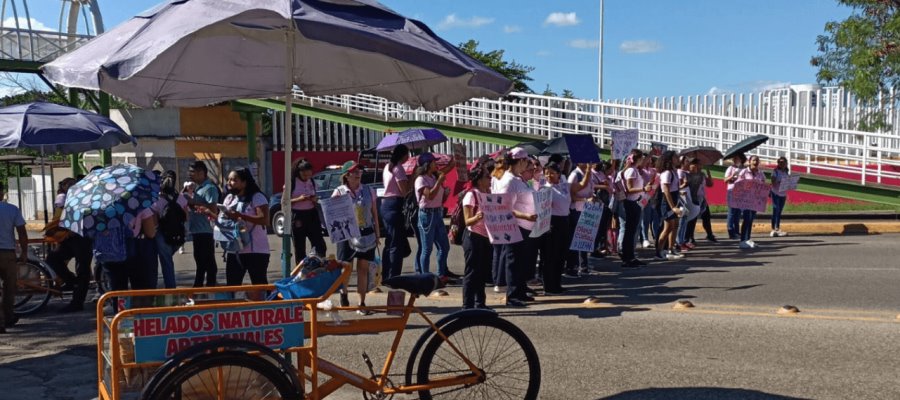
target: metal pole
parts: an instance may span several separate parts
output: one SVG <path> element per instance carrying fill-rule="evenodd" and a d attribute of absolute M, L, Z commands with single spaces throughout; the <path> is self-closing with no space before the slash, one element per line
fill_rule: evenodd
<path fill-rule="evenodd" d="M 45 171 L 45 165 L 46 163 L 44 150 L 42 145 L 41 150 L 41 194 L 43 206 L 45 226 L 49 222 L 47 206 L 46 186 Z M 52 181 L 51 184 L 52 187 Z"/>
<path fill-rule="evenodd" d="M 281 199 L 281 209 L 284 216 L 282 243 L 282 270 L 284 278 L 288 276 L 292 268 L 292 256 L 291 252 L 292 244 L 292 232 L 290 195 L 292 191 L 291 166 L 293 145 L 292 112 L 292 99 L 294 55 L 293 48 L 293 33 L 290 26 L 285 31 L 286 55 L 287 59 L 285 67 L 286 89 L 284 122 L 283 126 L 284 144 L 284 188 Z"/>
<path fill-rule="evenodd" d="M 600 0 L 599 25 L 599 35 L 598 68 L 598 101 L 602 102 L 603 100 L 603 31 L 604 9 L 604 0 Z"/>

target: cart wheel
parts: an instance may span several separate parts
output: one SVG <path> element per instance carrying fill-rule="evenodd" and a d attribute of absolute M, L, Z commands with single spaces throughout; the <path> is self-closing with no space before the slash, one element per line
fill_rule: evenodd
<path fill-rule="evenodd" d="M 275 364 L 261 357 L 237 351 L 226 351 L 201 355 L 176 368 L 170 373 L 144 398 L 151 400 L 174 399 L 219 399 L 223 400 L 232 399 L 238 400 L 249 399 L 299 399 L 303 396 L 298 392 L 299 388 L 295 386 Z"/>
<path fill-rule="evenodd" d="M 21 263 L 17 264 L 18 272 L 16 293 L 14 305 L 14 311 L 16 315 L 23 316 L 33 314 L 41 310 L 48 302 L 52 295 L 51 291 L 55 285 L 52 276 L 49 271 L 42 266 L 31 262 Z"/>

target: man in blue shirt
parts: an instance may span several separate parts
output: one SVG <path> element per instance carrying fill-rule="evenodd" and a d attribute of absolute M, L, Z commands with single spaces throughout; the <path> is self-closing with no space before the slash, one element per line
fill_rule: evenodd
<path fill-rule="evenodd" d="M 27 233 L 25 227 L 25 222 L 18 207 L 3 201 L 5 191 L 2 183 L 0 183 L 0 280 L 2 280 L 2 295 L 0 299 L 0 333 L 6 333 L 6 328 L 13 326 L 19 319 L 14 313 L 15 296 L 18 273 L 15 235 L 18 234 L 18 245 L 22 250 L 17 259 L 24 263 L 27 258 Z"/>
<path fill-rule="evenodd" d="M 189 214 L 189 229 L 192 236 L 194 252 L 194 258 L 196 265 L 196 272 L 194 287 L 211 286 L 216 286 L 217 264 L 215 260 L 215 246 L 213 238 L 213 229 L 207 216 L 197 206 L 203 207 L 205 206 L 215 208 L 219 200 L 219 190 L 216 186 L 208 177 L 208 170 L 204 161 L 197 161 L 189 166 L 189 178 L 196 186 L 193 197 L 189 204 L 193 206 Z"/>

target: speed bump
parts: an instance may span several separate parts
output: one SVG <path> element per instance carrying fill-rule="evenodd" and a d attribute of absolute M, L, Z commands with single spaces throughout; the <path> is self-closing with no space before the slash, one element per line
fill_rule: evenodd
<path fill-rule="evenodd" d="M 673 309 L 679 310 L 693 308 L 695 307 L 693 303 L 689 301 L 685 300 L 679 300 L 674 303 Z"/>
<path fill-rule="evenodd" d="M 599 304 L 601 302 L 600 299 L 600 298 L 594 296 L 590 296 L 584 300 L 583 303 L 587 305 Z"/>
<path fill-rule="evenodd" d="M 784 315 L 789 315 L 799 313 L 800 311 L 797 307 L 790 305 L 785 305 L 778 309 L 777 314 Z"/>

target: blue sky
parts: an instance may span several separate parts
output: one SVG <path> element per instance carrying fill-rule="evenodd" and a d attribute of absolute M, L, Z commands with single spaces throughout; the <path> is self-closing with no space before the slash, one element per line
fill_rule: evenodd
<path fill-rule="evenodd" d="M 811 83 L 815 81 L 815 71 L 808 62 L 816 50 L 815 40 L 827 21 L 845 19 L 850 13 L 850 9 L 837 6 L 834 0 L 606 0 L 604 24 L 604 98 L 615 98 L 693 95 L 712 93 L 742 93 L 790 83 Z M 581 98 L 597 98 L 599 0 L 381 0 L 384 4 L 410 17 L 423 21 L 445 39 L 454 44 L 473 39 L 479 41 L 481 50 L 504 49 L 507 59 L 535 67 L 530 85 L 539 94 L 548 84 L 556 93 L 568 88 Z M 156 4 L 157 0 L 98 0 L 107 29 Z M 32 17 L 43 25 L 54 28 L 59 24 L 60 0 L 29 0 Z"/>

